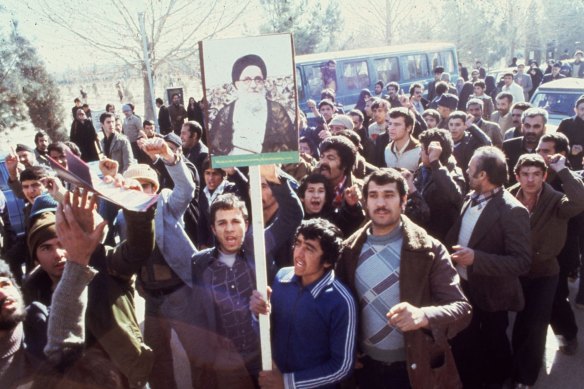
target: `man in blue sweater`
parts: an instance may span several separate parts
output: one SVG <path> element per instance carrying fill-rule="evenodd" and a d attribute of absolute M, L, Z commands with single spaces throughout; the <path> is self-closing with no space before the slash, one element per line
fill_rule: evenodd
<path fill-rule="evenodd" d="M 294 266 L 283 268 L 277 273 L 271 297 L 273 334 L 272 340 L 275 365 L 273 370 L 260 372 L 259 383 L 262 388 L 325 388 L 334 387 L 351 372 L 354 364 L 356 336 L 356 305 L 352 296 L 348 289 L 336 279 L 333 268 L 341 253 L 342 243 L 340 230 L 327 220 L 318 218 L 303 221 L 296 234 L 294 246 Z M 267 313 L 270 307 L 258 291 L 254 291 L 250 301 L 250 308 L 254 314 Z"/>

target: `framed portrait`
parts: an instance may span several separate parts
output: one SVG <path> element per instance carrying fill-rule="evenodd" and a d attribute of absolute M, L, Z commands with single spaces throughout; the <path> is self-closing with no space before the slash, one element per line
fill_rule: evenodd
<path fill-rule="evenodd" d="M 293 41 L 291 34 L 274 34 L 261 36 L 203 41 L 199 43 L 204 94 L 207 102 L 208 143 L 214 168 L 237 166 L 248 166 L 298 162 L 297 104 Z"/>
<path fill-rule="evenodd" d="M 166 101 L 167 105 L 173 104 L 172 103 L 172 97 L 175 93 L 179 95 L 180 105 L 185 106 L 184 98 L 184 94 L 183 87 L 171 87 L 166 89 Z"/>

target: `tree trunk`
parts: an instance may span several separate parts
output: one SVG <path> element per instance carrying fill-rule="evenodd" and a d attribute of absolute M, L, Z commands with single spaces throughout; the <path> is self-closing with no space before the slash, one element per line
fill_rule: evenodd
<path fill-rule="evenodd" d="M 143 79 L 144 101 L 144 120 L 151 120 L 156 122 L 156 116 L 155 118 L 154 108 L 152 104 L 153 99 L 151 93 L 150 86 L 146 69 L 143 67 L 142 74 Z"/>

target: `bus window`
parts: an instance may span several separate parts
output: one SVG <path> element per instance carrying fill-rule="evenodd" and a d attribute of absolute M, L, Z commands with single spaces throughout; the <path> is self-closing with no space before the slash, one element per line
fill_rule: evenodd
<path fill-rule="evenodd" d="M 306 98 L 304 92 L 304 80 L 303 80 L 301 75 L 300 68 L 296 67 L 296 79 L 298 99 L 300 100 L 304 100 Z"/>
<path fill-rule="evenodd" d="M 336 62 L 335 60 L 330 60 L 323 64 L 321 69 L 324 86 L 327 89 L 332 89 L 336 94 L 337 88 Z"/>
<path fill-rule="evenodd" d="M 404 75 L 406 80 L 411 80 L 429 77 L 430 73 L 428 66 L 426 55 L 420 54 L 410 55 L 405 56 L 407 66 L 404 70 Z"/>
<path fill-rule="evenodd" d="M 440 56 L 438 52 L 432 52 L 434 53 L 429 53 L 428 55 L 430 62 L 430 69 L 432 70 L 438 66 L 440 66 L 442 63 Z"/>
<path fill-rule="evenodd" d="M 321 92 L 324 88 L 324 81 L 323 81 L 321 65 L 309 65 L 304 67 L 304 72 L 305 74 L 308 91 L 309 96 L 305 97 L 313 97 L 320 101 L 320 96 Z"/>
<path fill-rule="evenodd" d="M 386 84 L 392 81 L 400 82 L 399 72 L 398 59 L 394 57 L 390 58 L 375 59 L 374 64 L 377 75 L 376 80 L 381 80 Z"/>
<path fill-rule="evenodd" d="M 343 84 L 346 86 L 347 90 L 358 90 L 369 87 L 370 81 L 367 65 L 367 61 L 362 60 L 362 61 L 344 62 L 343 79 Z"/>
<path fill-rule="evenodd" d="M 441 58 L 441 62 L 446 72 L 448 72 L 452 74 L 457 73 L 457 71 L 458 67 L 454 60 L 452 51 L 442 51 L 440 54 Z"/>

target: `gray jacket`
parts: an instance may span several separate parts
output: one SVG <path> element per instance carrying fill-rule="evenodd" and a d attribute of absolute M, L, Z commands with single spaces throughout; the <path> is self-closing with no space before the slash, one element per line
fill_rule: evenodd
<path fill-rule="evenodd" d="M 109 155 L 105 155 L 109 158 L 118 162 L 119 164 L 119 173 L 123 174 L 131 164 L 133 164 L 136 162 L 134 158 L 130 142 L 127 137 L 114 131 L 113 136 L 112 142 L 110 146 L 110 151 Z M 103 152 L 105 150 L 104 145 L 104 139 L 100 139 L 100 146 Z"/>

